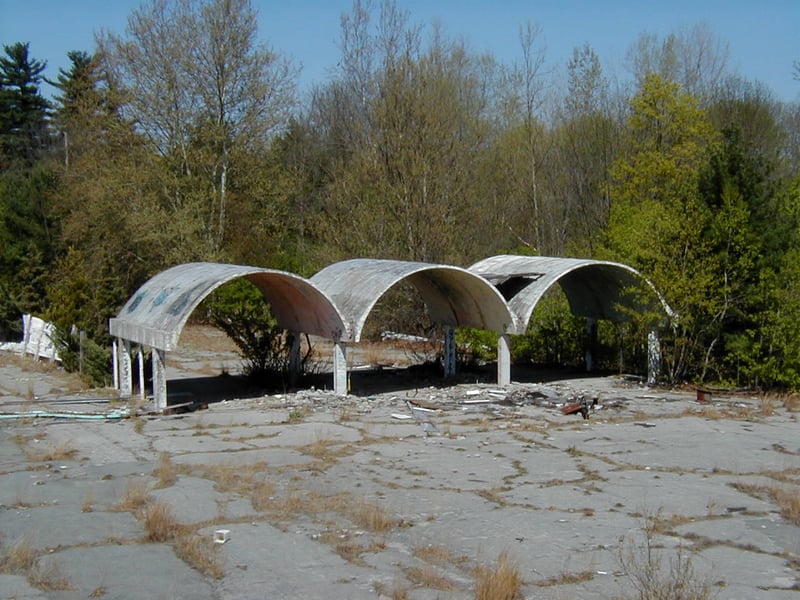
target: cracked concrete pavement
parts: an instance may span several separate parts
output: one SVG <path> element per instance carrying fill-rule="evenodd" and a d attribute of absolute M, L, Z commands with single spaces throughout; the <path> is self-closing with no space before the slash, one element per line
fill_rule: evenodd
<path fill-rule="evenodd" d="M 0 597 L 5 598 L 474 598 L 479 567 L 494 568 L 503 555 L 517 568 L 524 598 L 636 598 L 636 573 L 648 567 L 646 547 L 664 579 L 683 576 L 721 598 L 798 598 L 800 575 L 800 527 L 790 521 L 800 492 L 800 441 L 797 405 L 780 399 L 714 394 L 710 403 L 699 403 L 693 390 L 651 389 L 612 375 L 516 382 L 504 389 L 490 383 L 461 381 L 445 386 L 391 385 L 404 377 L 393 372 L 385 389 L 341 398 L 320 390 L 227 399 L 191 413 L 93 421 L 36 417 L 0 420 Z M 8 415 L 42 408 L 102 413 L 112 406 L 101 393 L 94 404 L 89 393 L 66 390 L 58 370 L 30 371 L 24 362 L 3 360 L 0 411 Z M 589 419 L 560 413 L 560 406 L 582 395 L 599 400 Z M 426 432 L 410 413 L 407 402 L 416 403 L 434 429 Z M 166 508 L 169 530 L 160 538 L 154 507 Z M 171 365 L 196 365 L 195 378 L 203 362 L 191 351 Z M 214 357 L 213 364 L 229 369 L 228 357 Z M 221 380 L 210 374 L 207 390 Z"/>

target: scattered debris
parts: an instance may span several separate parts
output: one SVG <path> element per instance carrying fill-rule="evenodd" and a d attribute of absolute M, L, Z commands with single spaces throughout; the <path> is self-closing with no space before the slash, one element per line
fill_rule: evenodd
<path fill-rule="evenodd" d="M 214 532 L 214 543 L 219 544 L 223 544 L 230 540 L 230 530 L 226 529 L 221 529 Z"/>
<path fill-rule="evenodd" d="M 593 410 L 597 404 L 597 398 L 593 399 L 591 405 L 589 402 L 584 396 L 580 396 L 576 401 L 571 402 L 563 407 L 561 410 L 562 414 L 567 415 L 580 413 L 585 420 L 589 418 L 590 406 Z"/>
<path fill-rule="evenodd" d="M 438 430 L 434 424 L 430 421 L 429 416 L 430 413 L 436 412 L 435 410 L 418 406 L 408 401 L 406 403 L 410 411 L 412 416 L 421 426 L 426 435 L 433 433 L 438 433 Z"/>

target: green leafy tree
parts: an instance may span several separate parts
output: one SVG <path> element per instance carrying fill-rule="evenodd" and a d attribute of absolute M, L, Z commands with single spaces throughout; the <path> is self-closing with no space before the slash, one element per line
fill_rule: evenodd
<path fill-rule="evenodd" d="M 701 172 L 717 143 L 717 137 L 708 120 L 690 96 L 681 93 L 678 85 L 651 73 L 646 77 L 638 94 L 632 99 L 629 132 L 630 153 L 616 163 L 613 170 L 612 201 L 607 241 L 612 257 L 640 269 L 663 294 L 678 316 L 666 359 L 668 376 L 672 381 L 699 374 L 692 367 L 706 364 L 709 331 L 724 308 L 724 297 L 720 296 L 720 271 L 712 256 L 705 233 L 711 226 L 712 215 L 700 196 L 698 184 Z"/>

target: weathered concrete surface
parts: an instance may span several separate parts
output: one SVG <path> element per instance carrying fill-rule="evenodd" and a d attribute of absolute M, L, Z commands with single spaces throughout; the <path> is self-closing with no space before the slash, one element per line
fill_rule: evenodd
<path fill-rule="evenodd" d="M 778 494 L 800 495 L 800 439 L 794 407 L 753 397 L 716 397 L 712 404 L 698 404 L 693 391 L 651 390 L 609 376 L 537 383 L 516 383 L 501 391 L 496 385 L 460 384 L 442 388 L 413 388 L 345 398 L 314 391 L 226 401 L 194 413 L 108 421 L 21 419 L 0 421 L 0 551 L 5 558 L 0 576 L 0 598 L 328 598 L 387 598 L 399 591 L 414 599 L 474 597 L 476 565 L 493 565 L 503 551 L 517 564 L 526 598 L 587 598 L 634 597 L 630 572 L 643 562 L 646 524 L 666 578 L 677 558 L 690 559 L 695 582 L 707 582 L 719 598 L 797 598 L 800 573 L 800 528 L 782 516 Z M 137 485 L 148 493 L 149 503 L 169 506 L 182 534 L 192 536 L 222 571 L 218 579 L 183 557 L 179 537 L 149 542 L 143 507 L 123 504 Z M 0 411 L 10 413 L 43 406 L 58 398 L 27 399 L 28 382 L 3 381 Z M 580 394 L 599 398 L 589 420 L 562 415 L 557 406 Z M 427 435 L 409 415 L 407 399 L 438 408 L 428 415 L 439 434 Z M 12 567 L 10 561 L 25 544 L 36 557 L 32 565 Z M 78 404 L 71 409 L 100 412 L 109 405 Z M 214 532 L 229 529 L 228 543 L 213 544 Z"/>

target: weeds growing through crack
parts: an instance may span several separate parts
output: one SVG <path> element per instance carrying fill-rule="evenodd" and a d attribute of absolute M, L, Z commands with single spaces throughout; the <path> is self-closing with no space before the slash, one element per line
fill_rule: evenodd
<path fill-rule="evenodd" d="M 255 485 L 250 497 L 252 508 L 257 511 L 262 512 L 269 510 L 272 506 L 274 501 L 274 488 L 272 484 L 268 482 L 262 482 Z"/>
<path fill-rule="evenodd" d="M 655 536 L 663 529 L 664 521 L 657 515 L 645 514 L 642 529 L 642 539 L 638 541 L 629 538 L 621 540 L 618 556 L 618 562 L 630 585 L 620 599 L 655 600 L 705 600 L 716 597 L 716 591 L 708 578 L 699 576 L 695 571 L 691 555 L 683 546 L 678 546 L 674 553 L 668 555 L 656 545 Z"/>
<path fill-rule="evenodd" d="M 409 567 L 404 570 L 405 575 L 410 582 L 416 586 L 445 591 L 452 591 L 458 588 L 455 584 L 431 566 L 426 565 L 419 567 Z"/>
<path fill-rule="evenodd" d="M 362 499 L 356 502 L 349 515 L 358 526 L 374 533 L 381 533 L 386 532 L 394 528 L 398 524 L 398 520 L 389 515 L 385 509 L 378 505 L 370 503 Z"/>
<path fill-rule="evenodd" d="M 563 573 L 557 576 L 551 578 L 536 582 L 536 585 L 540 587 L 553 587 L 563 585 L 572 585 L 592 580 L 594 577 L 594 572 L 589 570 L 572 573 Z"/>
<path fill-rule="evenodd" d="M 0 572 L 11 574 L 21 574 L 31 569 L 35 561 L 37 554 L 33 546 L 29 535 L 24 535 L 13 544 L 6 549 L 0 561 Z"/>
<path fill-rule="evenodd" d="M 50 462 L 72 458 L 79 452 L 68 441 L 64 441 L 57 444 L 49 444 L 42 448 L 32 448 L 28 446 L 23 447 L 23 451 L 29 461 L 36 462 Z"/>
<path fill-rule="evenodd" d="M 751 496 L 761 499 L 768 499 L 774 502 L 780 510 L 782 517 L 794 525 L 800 525 L 800 489 L 793 487 L 782 487 L 775 485 L 756 485 L 737 482 L 730 484 L 732 487 Z"/>
<path fill-rule="evenodd" d="M 142 509 L 143 522 L 147 535 L 148 541 L 155 542 L 172 542 L 182 532 L 182 528 L 175 516 L 169 504 L 162 501 L 148 501 Z"/>
<path fill-rule="evenodd" d="M 68 578 L 63 572 L 58 562 L 49 557 L 45 557 L 35 562 L 33 566 L 28 573 L 28 580 L 31 585 L 41 590 L 48 591 L 65 591 L 74 589 L 72 584 Z"/>
<path fill-rule="evenodd" d="M 166 452 L 162 452 L 159 456 L 159 460 L 153 474 L 159 479 L 156 487 L 163 488 L 172 486 L 177 480 L 178 475 L 181 471 L 179 466 L 172 462 L 170 455 Z"/>
<path fill-rule="evenodd" d="M 45 591 L 60 591 L 72 589 L 72 584 L 62 571 L 58 563 L 50 557 L 39 558 L 38 554 L 32 543 L 30 536 L 25 535 L 6 549 L 0 561 L 0 573 L 15 575 L 24 575 L 32 586 Z"/>
<path fill-rule="evenodd" d="M 199 572 L 216 579 L 224 577 L 224 569 L 223 558 L 219 549 L 219 544 L 215 544 L 212 540 L 193 533 L 179 536 L 175 541 L 174 546 L 176 555 Z"/>
<path fill-rule="evenodd" d="M 224 576 L 224 569 L 222 557 L 212 539 L 202 537 L 193 532 L 188 531 L 189 526 L 181 524 L 176 518 L 170 505 L 165 502 L 151 500 L 139 511 L 146 531 L 148 541 L 158 543 L 170 543 L 173 547 L 177 556 L 198 571 L 213 578 L 220 578 Z"/>
<path fill-rule="evenodd" d="M 518 565 L 509 556 L 507 552 L 502 551 L 493 566 L 479 565 L 475 570 L 475 600 L 521 600 L 523 597 L 521 589 L 523 583 L 519 573 Z"/>
<path fill-rule="evenodd" d="M 136 479 L 130 481 L 127 485 L 123 496 L 114 508 L 118 511 L 125 511 L 134 512 L 140 510 L 146 504 L 149 494 L 149 487 L 146 481 Z"/>
<path fill-rule="evenodd" d="M 84 497 L 81 504 L 81 512 L 88 513 L 93 512 L 94 495 L 90 490 Z"/>

